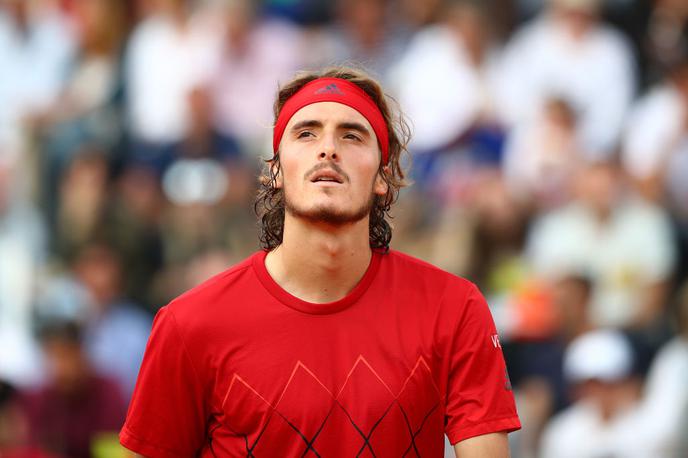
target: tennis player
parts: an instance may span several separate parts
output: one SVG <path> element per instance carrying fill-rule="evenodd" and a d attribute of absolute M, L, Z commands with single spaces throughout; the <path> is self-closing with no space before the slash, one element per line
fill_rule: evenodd
<path fill-rule="evenodd" d="M 158 312 L 120 439 L 123 446 L 144 457 L 372 457 L 443 457 L 445 433 L 461 458 L 500 458 L 508 456 L 507 433 L 520 427 L 497 333 L 485 300 L 473 283 L 389 248 L 392 233 L 386 215 L 405 180 L 400 161 L 409 137 L 402 117 L 392 111 L 379 84 L 359 70 L 336 68 L 317 73 L 302 73 L 279 90 L 276 101 L 272 159 L 268 161 L 256 204 L 262 225 L 262 250 L 172 301 Z"/>

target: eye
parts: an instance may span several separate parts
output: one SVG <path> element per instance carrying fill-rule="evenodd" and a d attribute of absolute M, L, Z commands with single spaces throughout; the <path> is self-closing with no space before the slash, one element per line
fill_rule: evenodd
<path fill-rule="evenodd" d="M 362 139 L 357 135 L 352 133 L 348 133 L 346 134 L 345 134 L 344 138 L 347 139 L 358 141 L 362 141 Z"/>
<path fill-rule="evenodd" d="M 297 134 L 297 138 L 299 139 L 303 138 L 312 137 L 313 135 L 313 133 L 309 131 L 302 131 Z"/>

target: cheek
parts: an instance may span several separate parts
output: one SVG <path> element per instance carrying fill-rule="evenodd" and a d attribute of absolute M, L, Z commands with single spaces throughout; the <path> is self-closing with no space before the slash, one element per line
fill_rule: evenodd
<path fill-rule="evenodd" d="M 380 173 L 378 160 L 372 160 L 357 164 L 356 174 L 360 179 L 361 187 L 366 187 L 365 191 L 368 192 L 372 189 L 375 194 L 385 194 L 387 190 L 387 186 Z"/>
<path fill-rule="evenodd" d="M 299 172 L 298 163 L 293 160 L 286 160 L 282 159 L 280 166 L 279 184 L 283 187 L 285 183 L 291 185 L 296 182 Z"/>

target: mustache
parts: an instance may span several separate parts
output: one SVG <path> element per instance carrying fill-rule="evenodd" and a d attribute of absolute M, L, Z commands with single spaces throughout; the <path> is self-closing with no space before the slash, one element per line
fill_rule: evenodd
<path fill-rule="evenodd" d="M 309 170 L 304 174 L 304 180 L 308 180 L 310 176 L 322 169 L 329 169 L 333 170 L 342 177 L 344 181 L 349 181 L 349 177 L 343 170 L 339 165 L 333 162 L 323 162 L 316 165 Z"/>

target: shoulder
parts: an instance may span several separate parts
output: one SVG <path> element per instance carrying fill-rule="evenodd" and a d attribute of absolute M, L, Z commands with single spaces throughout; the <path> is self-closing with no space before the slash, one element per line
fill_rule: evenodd
<path fill-rule="evenodd" d="M 212 353 L 212 342 L 221 342 L 231 330 L 226 327 L 236 321 L 236 317 L 240 315 L 240 310 L 247 302 L 245 298 L 256 288 L 256 284 L 250 282 L 253 275 L 252 256 L 212 277 L 174 299 L 158 311 L 154 320 L 149 346 L 168 352 L 173 345 L 185 348 L 194 359 L 206 357 Z"/>
<path fill-rule="evenodd" d="M 386 258 L 387 259 L 387 263 L 399 269 L 403 269 L 435 277 L 450 278 L 450 277 L 461 278 L 440 268 L 428 262 L 405 253 L 391 249 L 383 255 L 383 263 Z"/>
<path fill-rule="evenodd" d="M 451 342 L 459 333 L 469 340 L 479 334 L 475 341 L 496 334 L 493 318 L 485 297 L 476 285 L 467 279 L 443 270 L 429 263 L 396 251 L 390 251 L 386 264 L 382 265 L 383 283 L 388 295 L 394 295 L 397 305 L 408 304 L 409 312 L 421 312 L 417 319 L 421 322 L 426 320 L 441 324 L 437 342 Z"/>
<path fill-rule="evenodd" d="M 446 271 L 430 263 L 401 252 L 391 250 L 383 256 L 383 269 L 386 275 L 390 275 L 394 286 L 405 286 L 418 290 L 432 290 L 445 295 L 449 293 L 453 296 L 460 294 L 466 295 L 477 290 L 476 285 L 467 279 Z"/>
<path fill-rule="evenodd" d="M 171 301 L 166 307 L 171 312 L 177 317 L 191 318 L 200 315 L 199 312 L 206 311 L 220 303 L 225 304 L 234 294 L 243 289 L 248 276 L 253 276 L 252 267 L 253 258 L 258 252 L 192 288 Z"/>

